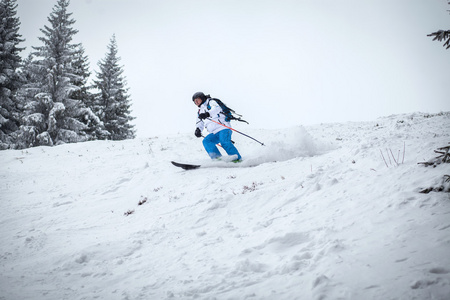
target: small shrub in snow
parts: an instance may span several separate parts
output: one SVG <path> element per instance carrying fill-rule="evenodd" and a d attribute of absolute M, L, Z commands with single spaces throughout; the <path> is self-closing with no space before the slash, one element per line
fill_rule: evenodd
<path fill-rule="evenodd" d="M 128 210 L 128 211 L 124 213 L 124 216 L 128 216 L 134 213 L 136 211 L 132 210 Z"/>
<path fill-rule="evenodd" d="M 145 204 L 147 201 L 148 200 L 147 197 L 142 197 L 141 195 L 141 199 L 138 203 L 139 206 Z"/>
<path fill-rule="evenodd" d="M 420 162 L 417 164 L 422 164 L 426 166 L 431 166 L 435 167 L 440 164 L 443 163 L 450 163 L 450 145 L 448 146 L 443 147 L 436 149 L 438 150 L 434 150 L 434 152 L 440 154 L 440 155 L 426 162 Z"/>
<path fill-rule="evenodd" d="M 450 175 L 444 175 L 441 181 L 441 183 L 433 187 L 426 188 L 421 190 L 420 193 L 424 193 L 427 194 L 433 191 L 436 192 L 445 192 L 450 193 Z"/>
<path fill-rule="evenodd" d="M 422 164 L 427 167 L 428 166 L 433 166 L 433 169 L 434 168 L 443 163 L 450 163 L 450 144 L 449 146 L 441 147 L 434 151 L 436 153 L 440 154 L 440 155 L 426 162 L 420 162 L 417 164 Z M 421 190 L 420 193 L 430 193 L 431 191 L 438 192 L 450 192 L 450 175 L 444 175 L 441 181 L 441 183 L 436 186 L 431 187 L 427 188 Z"/>
<path fill-rule="evenodd" d="M 242 191 L 241 194 L 244 194 L 248 192 L 252 192 L 256 190 L 258 185 L 260 185 L 263 183 L 258 183 L 254 182 L 249 186 L 244 186 Z"/>
<path fill-rule="evenodd" d="M 382 158 L 385 163 L 385 164 L 389 169 L 389 166 L 399 166 L 400 164 L 400 158 L 401 160 L 401 164 L 405 163 L 404 162 L 405 154 L 406 147 L 404 142 L 403 152 L 402 154 L 400 150 L 398 150 L 397 157 L 395 157 L 395 156 L 391 149 L 386 149 L 387 160 L 385 157 L 382 150 L 380 148 L 380 151 Z M 389 165 L 388 163 L 389 161 Z"/>

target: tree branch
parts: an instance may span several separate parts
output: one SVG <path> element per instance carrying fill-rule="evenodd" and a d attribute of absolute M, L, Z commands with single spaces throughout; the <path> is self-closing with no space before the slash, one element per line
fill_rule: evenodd
<path fill-rule="evenodd" d="M 450 30 L 445 31 L 443 30 L 439 30 L 439 31 L 426 35 L 432 37 L 434 36 L 433 41 L 438 40 L 439 42 L 444 41 L 444 45 L 443 46 L 447 48 L 445 49 L 449 49 L 450 47 Z"/>

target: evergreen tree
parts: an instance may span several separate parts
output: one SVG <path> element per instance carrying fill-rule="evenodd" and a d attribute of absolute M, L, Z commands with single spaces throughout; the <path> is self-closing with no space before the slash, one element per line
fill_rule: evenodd
<path fill-rule="evenodd" d="M 16 11 L 17 7 L 16 0 L 1 0 L 0 5 L 0 150 L 10 148 L 13 143 L 12 133 L 18 130 L 20 123 L 19 124 L 20 113 L 17 101 L 16 94 L 22 83 L 18 70 L 20 66 L 21 60 L 19 53 L 25 48 L 19 48 L 18 44 L 24 41 L 18 33 L 20 24 L 19 20 L 16 16 Z"/>
<path fill-rule="evenodd" d="M 100 72 L 96 72 L 97 80 L 94 80 L 94 86 L 100 91 L 95 95 L 94 110 L 104 124 L 105 128 L 110 134 L 109 138 L 113 140 L 119 140 L 130 139 L 135 137 L 134 125 L 129 124 L 135 118 L 130 115 L 130 111 L 131 101 L 127 92 L 126 83 L 123 75 L 123 70 L 119 63 L 118 50 L 115 36 L 113 35 L 107 48 L 108 50 L 105 58 L 98 62 Z"/>
<path fill-rule="evenodd" d="M 95 139 L 98 137 L 102 137 L 107 133 L 104 129 L 103 123 L 100 120 L 89 108 L 93 106 L 94 96 L 90 92 L 91 87 L 87 85 L 88 80 L 90 76 L 88 57 L 84 54 L 85 52 L 83 45 L 79 45 L 79 47 L 74 54 L 73 61 L 73 65 L 77 79 L 73 83 L 78 89 L 73 91 L 70 95 L 70 99 L 80 100 L 83 104 L 83 113 L 80 122 L 84 122 L 87 127 L 84 131 L 89 135 L 90 139 Z"/>
<path fill-rule="evenodd" d="M 79 89 L 72 91 L 70 97 L 73 99 L 79 100 L 88 105 L 92 102 L 89 92 L 89 88 L 87 85 L 87 81 L 91 74 L 89 70 L 89 65 L 88 58 L 85 54 L 84 46 L 80 45 L 76 51 L 73 56 L 72 60 L 73 60 L 74 73 L 77 77 L 73 83 Z"/>
<path fill-rule="evenodd" d="M 86 82 L 87 76 L 84 53 L 80 44 L 71 43 L 74 35 L 78 32 L 71 26 L 76 22 L 68 12 L 69 0 L 59 0 L 48 18 L 50 26 L 45 26 L 41 31 L 45 36 L 39 38 L 43 45 L 39 47 L 32 47 L 35 51 L 33 55 L 35 59 L 29 67 L 28 71 L 32 73 L 33 82 L 27 86 L 28 93 L 33 97 L 27 107 L 27 114 L 23 119 L 25 124 L 23 130 L 29 138 L 33 139 L 32 131 L 36 134 L 35 139 L 25 142 L 31 146 L 44 145 L 52 145 L 64 143 L 85 141 L 91 139 L 92 127 L 100 121 L 85 104 L 82 99 L 75 99 L 71 96 L 82 98 L 83 93 L 82 89 Z"/>
<path fill-rule="evenodd" d="M 18 92 L 18 98 L 22 104 L 21 111 L 22 109 L 22 124 L 19 131 L 16 132 L 16 148 L 21 149 L 38 145 L 37 138 L 40 132 L 44 132 L 46 129 L 45 117 L 44 115 L 48 108 L 44 103 L 41 103 L 34 98 L 38 92 L 38 86 L 40 86 L 39 82 L 43 76 L 38 74 L 38 69 L 34 62 L 33 54 L 30 53 L 28 57 L 24 60 L 21 72 L 21 75 L 25 82 L 21 89 Z"/>

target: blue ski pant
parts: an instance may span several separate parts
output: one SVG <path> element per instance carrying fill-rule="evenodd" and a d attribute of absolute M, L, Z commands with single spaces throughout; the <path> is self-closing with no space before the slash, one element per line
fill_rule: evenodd
<path fill-rule="evenodd" d="M 208 135 L 204 138 L 203 143 L 204 147 L 211 159 L 214 159 L 222 156 L 216 145 L 217 145 L 219 142 L 228 155 L 237 155 L 238 159 L 241 159 L 241 156 L 236 148 L 231 141 L 232 130 L 228 129 L 224 129 L 214 134 L 212 133 Z"/>

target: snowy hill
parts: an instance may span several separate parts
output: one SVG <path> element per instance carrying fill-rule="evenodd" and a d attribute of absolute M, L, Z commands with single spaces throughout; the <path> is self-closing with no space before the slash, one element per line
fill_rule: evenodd
<path fill-rule="evenodd" d="M 372 122 L 328 124 L 268 131 L 256 130 L 248 132 L 267 144 L 265 148 L 237 134 L 232 135 L 244 159 L 244 163 L 186 171 L 171 166 L 170 161 L 207 162 L 201 142 L 191 134 L 158 137 L 120 142 L 102 141 L 0 152 L 0 247 L 0 299 L 323 299 L 450 299 L 450 194 L 445 192 L 418 193 L 423 189 L 444 185 L 443 176 L 450 173 L 450 164 L 442 164 L 434 168 L 416 164 L 436 157 L 434 150 L 450 143 L 450 113 L 431 115 L 418 113 L 385 117 Z"/>

